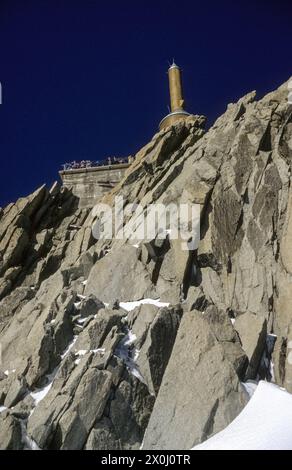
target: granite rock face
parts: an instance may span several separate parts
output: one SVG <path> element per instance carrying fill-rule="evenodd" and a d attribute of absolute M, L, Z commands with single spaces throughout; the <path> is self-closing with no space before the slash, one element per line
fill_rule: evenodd
<path fill-rule="evenodd" d="M 202 128 L 204 117 L 179 123 L 161 131 L 139 152 L 120 183 L 99 202 L 117 210 L 117 198 L 123 198 L 124 222 L 116 229 L 125 236 L 109 239 L 96 236 L 101 218 L 95 210 L 81 209 L 71 191 L 56 184 L 49 190 L 44 186 L 0 211 L 0 333 L 1 353 L 0 376 L 0 447 L 10 449 L 34 448 L 51 449 L 139 449 L 143 441 L 146 449 L 188 449 L 224 428 L 244 408 L 247 398 L 240 383 L 248 378 L 269 377 L 267 358 L 272 358 L 276 383 L 292 391 L 291 346 L 292 342 L 291 283 L 292 196 L 290 181 L 292 157 L 292 107 L 287 102 L 288 90 L 286 83 L 257 102 L 254 91 L 230 106 L 206 133 Z M 190 250 L 183 249 L 190 240 L 173 240 L 169 228 L 140 239 L 138 231 L 152 204 L 187 204 L 198 204 L 201 225 L 200 242 Z M 269 347 L 271 338 L 276 338 L 274 349 Z M 139 220 L 135 211 L 138 204 L 141 211 Z"/>
<path fill-rule="evenodd" d="M 184 314 L 177 336 L 174 348 L 165 373 L 145 435 L 143 449 L 189 449 L 206 438 L 222 429 L 226 422 L 231 422 L 239 413 L 246 402 L 246 398 L 230 356 L 226 352 L 223 341 L 218 340 L 208 321 L 201 312 L 191 311 Z M 219 327 L 224 329 L 224 325 Z"/>

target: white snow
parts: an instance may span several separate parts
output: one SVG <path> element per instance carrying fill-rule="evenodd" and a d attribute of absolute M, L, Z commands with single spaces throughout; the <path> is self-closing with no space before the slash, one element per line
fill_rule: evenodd
<path fill-rule="evenodd" d="M 242 382 L 241 384 L 244 388 L 250 398 L 251 398 L 255 391 L 258 385 L 258 383 L 257 381 L 249 380 L 245 382 Z"/>
<path fill-rule="evenodd" d="M 136 362 L 139 356 L 140 352 L 141 351 L 136 348 L 134 348 L 133 361 Z"/>
<path fill-rule="evenodd" d="M 131 330 L 127 328 L 127 334 L 120 342 L 117 347 L 115 351 L 115 355 L 121 358 L 125 363 L 130 373 L 140 380 L 141 382 L 146 383 L 140 372 L 136 363 L 140 351 L 136 347 L 132 348 L 133 343 L 136 339 L 136 337 Z M 134 309 L 138 306 L 144 304 L 149 304 L 154 305 L 158 307 L 168 307 L 170 304 L 167 302 L 160 302 L 160 299 L 152 299 L 148 298 L 146 299 L 142 299 L 138 301 L 124 302 L 120 302 L 119 306 L 128 312 L 132 311 Z M 127 317 L 124 318 L 127 320 Z"/>
<path fill-rule="evenodd" d="M 46 396 L 52 386 L 53 380 L 50 382 L 44 387 L 40 389 L 38 389 L 34 392 L 30 392 L 32 397 L 35 401 L 35 406 L 37 406 L 40 401 Z"/>
<path fill-rule="evenodd" d="M 87 282 L 87 280 L 84 280 L 82 283 L 82 285 L 86 286 Z"/>
<path fill-rule="evenodd" d="M 104 354 L 105 350 L 104 348 L 97 348 L 99 349 L 84 350 L 80 350 L 76 352 L 75 351 L 75 356 L 83 356 L 88 353 L 93 352 L 95 354 L 99 352 Z"/>
<path fill-rule="evenodd" d="M 80 356 L 86 355 L 85 354 L 89 351 L 87 350 L 80 350 L 76 352 L 75 351 L 75 355 Z"/>
<path fill-rule="evenodd" d="M 121 302 L 119 303 L 120 307 L 127 311 L 131 311 L 132 310 L 138 306 L 142 304 L 150 304 L 154 305 L 158 307 L 168 307 L 169 305 L 169 303 L 165 302 L 160 302 L 160 299 L 142 299 L 138 301 L 126 302 Z"/>
<path fill-rule="evenodd" d="M 105 353 L 105 349 L 103 348 L 97 348 L 99 349 L 85 350 L 80 350 L 76 352 L 75 351 L 75 356 L 79 356 L 74 362 L 77 366 L 80 363 L 81 359 L 81 357 L 89 353 L 93 352 L 94 354 L 99 353 L 103 354 Z"/>
<path fill-rule="evenodd" d="M 47 383 L 44 387 L 37 389 L 34 391 L 30 393 L 30 394 L 35 401 L 35 406 L 37 406 L 41 400 L 43 400 L 51 388 L 55 377 L 59 368 L 59 366 L 57 366 L 54 371 L 46 376 L 47 382 Z M 78 336 L 74 336 L 73 341 L 69 344 L 67 348 L 61 356 L 62 359 L 64 359 L 74 345 L 76 341 Z"/>
<path fill-rule="evenodd" d="M 275 378 L 274 363 L 271 359 L 270 361 L 269 367 L 269 371 L 271 376 L 271 381 L 274 382 L 275 382 Z"/>
<path fill-rule="evenodd" d="M 94 349 L 89 351 L 94 353 L 95 353 L 95 354 L 99 352 L 104 354 L 105 352 L 105 348 L 97 348 L 99 349 Z"/>
<path fill-rule="evenodd" d="M 0 406 L 0 413 L 6 410 L 7 408 L 8 407 L 2 406 Z"/>
<path fill-rule="evenodd" d="M 132 333 L 132 331 L 128 329 L 127 335 L 120 341 L 115 351 L 115 355 L 122 359 L 126 365 L 130 373 L 141 381 L 141 382 L 146 383 L 140 372 L 135 362 L 138 359 L 139 351 L 135 348 L 132 349 L 131 347 L 136 339 L 136 335 Z"/>
<path fill-rule="evenodd" d="M 11 369 L 13 370 L 6 370 L 5 369 L 4 374 L 7 376 L 12 373 L 15 373 L 16 369 Z"/>
<path fill-rule="evenodd" d="M 67 348 L 61 356 L 62 359 L 64 359 L 64 358 L 69 352 L 72 348 L 77 340 L 78 336 L 77 335 L 75 336 L 74 337 L 72 341 L 68 346 Z"/>
<path fill-rule="evenodd" d="M 80 300 L 84 300 L 86 297 L 86 296 L 79 294 L 77 294 L 77 296 Z"/>
<path fill-rule="evenodd" d="M 260 381 L 250 400 L 244 409 L 232 423 L 226 428 L 203 443 L 196 446 L 191 450 L 292 450 L 292 395 L 283 389 L 274 384 L 264 381 Z"/>
<path fill-rule="evenodd" d="M 80 318 L 76 321 L 81 325 L 87 321 L 85 320 L 89 319 L 85 317 L 86 318 Z"/>
<path fill-rule="evenodd" d="M 30 438 L 27 433 L 27 421 L 22 419 L 21 421 L 20 419 L 21 429 L 21 438 L 22 442 L 24 445 L 24 450 L 41 450 L 33 439 Z"/>
<path fill-rule="evenodd" d="M 75 301 L 74 306 L 77 310 L 80 306 L 81 304 L 81 301 L 77 302 L 76 303 Z"/>
<path fill-rule="evenodd" d="M 47 383 L 44 387 L 37 389 L 33 392 L 30 393 L 30 394 L 35 401 L 35 406 L 37 406 L 41 400 L 43 400 L 51 388 L 55 377 L 57 373 L 59 367 L 57 367 L 52 373 L 47 375 L 46 378 L 48 382 Z"/>
<path fill-rule="evenodd" d="M 129 330 L 127 335 L 125 339 L 123 344 L 128 347 L 132 345 L 137 338 L 137 336 L 130 330 Z"/>

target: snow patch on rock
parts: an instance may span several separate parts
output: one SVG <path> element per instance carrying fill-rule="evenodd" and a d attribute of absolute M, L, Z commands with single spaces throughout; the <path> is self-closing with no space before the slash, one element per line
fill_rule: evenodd
<path fill-rule="evenodd" d="M 264 381 L 260 381 L 247 405 L 234 421 L 222 431 L 212 437 L 203 443 L 196 446 L 191 450 L 292 450 L 292 395 L 282 388 L 274 384 Z"/>
<path fill-rule="evenodd" d="M 140 305 L 145 304 L 150 304 L 154 305 L 158 307 L 168 307 L 170 304 L 166 302 L 160 302 L 160 299 L 153 299 L 147 298 L 149 299 L 142 299 L 138 301 L 126 302 L 120 302 L 119 305 L 120 307 L 129 312 L 130 311 L 134 309 Z"/>

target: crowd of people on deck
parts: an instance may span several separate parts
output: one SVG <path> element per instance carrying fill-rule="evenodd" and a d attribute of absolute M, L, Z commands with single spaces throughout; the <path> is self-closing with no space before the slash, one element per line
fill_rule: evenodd
<path fill-rule="evenodd" d="M 62 166 L 64 171 L 70 170 L 79 169 L 91 168 L 101 166 L 106 166 L 118 164 L 130 163 L 133 161 L 133 157 L 129 156 L 130 157 L 108 157 L 107 159 L 95 161 L 88 160 L 74 161 L 67 163 L 63 164 Z"/>

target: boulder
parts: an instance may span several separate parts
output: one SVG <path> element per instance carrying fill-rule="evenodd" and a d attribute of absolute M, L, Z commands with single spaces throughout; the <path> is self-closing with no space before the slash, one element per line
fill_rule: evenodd
<path fill-rule="evenodd" d="M 85 289 L 85 295 L 93 294 L 104 302 L 110 302 L 117 298 L 124 302 L 138 300 L 146 296 L 152 296 L 155 292 L 149 274 L 141 262 L 137 257 L 136 249 L 129 245 L 125 245 L 116 252 L 111 252 L 97 262 L 91 270 Z"/>
<path fill-rule="evenodd" d="M 93 320 L 91 320 L 87 327 L 79 335 L 77 341 L 74 346 L 74 351 L 83 350 L 92 350 L 96 349 L 101 348 L 107 336 L 113 327 L 117 326 L 119 332 L 122 332 L 123 325 L 122 324 L 122 318 L 126 314 L 118 310 L 100 309 Z"/>
<path fill-rule="evenodd" d="M 103 302 L 102 302 L 93 295 L 89 295 L 89 296 L 82 300 L 81 303 L 79 310 L 79 313 L 82 319 L 92 315 L 96 315 L 100 309 L 104 308 L 105 306 Z"/>
<path fill-rule="evenodd" d="M 0 450 L 19 450 L 23 448 L 22 440 L 21 427 L 20 421 L 11 415 L 2 412 L 0 415 Z"/>
<path fill-rule="evenodd" d="M 89 435 L 88 439 L 85 446 L 85 450 L 118 450 L 116 451 L 122 450 L 121 443 L 117 436 L 115 434 L 113 427 L 109 418 L 105 417 L 99 421 L 95 424 Z"/>
<path fill-rule="evenodd" d="M 87 439 L 89 433 L 95 421 L 101 417 L 111 389 L 112 382 L 111 377 L 111 373 L 106 371 L 100 371 L 94 368 L 89 368 L 86 374 L 82 377 L 74 396 L 72 403 L 68 410 L 62 416 L 58 424 L 55 439 L 55 445 L 62 450 L 75 450 L 82 449 Z"/>
<path fill-rule="evenodd" d="M 5 398 L 4 405 L 8 408 L 10 408 L 17 404 L 24 396 L 27 392 L 27 383 L 24 377 L 16 377 L 12 376 L 12 379 L 8 378 L 9 385 L 7 389 L 7 393 Z"/>
<path fill-rule="evenodd" d="M 235 329 L 228 315 L 225 311 L 219 309 L 214 305 L 209 305 L 202 313 L 205 319 L 207 320 L 210 327 L 216 338 L 222 346 L 227 359 L 230 361 L 240 379 L 244 380 L 248 362 L 247 354 L 242 347 Z"/>
<path fill-rule="evenodd" d="M 208 322 L 199 311 L 191 311 L 183 315 L 171 356 L 163 378 L 162 382 L 144 438 L 143 449 L 152 450 L 187 450 L 227 426 L 239 413 L 246 403 L 246 398 L 234 368 L 227 357 L 221 342 L 217 340 Z"/>
<path fill-rule="evenodd" d="M 178 308 L 161 308 L 150 325 L 145 340 L 142 345 L 136 362 L 140 372 L 147 385 L 149 392 L 153 395 L 157 395 L 162 379 L 170 357 L 175 340 L 182 313 L 182 310 Z"/>
<path fill-rule="evenodd" d="M 29 394 L 24 397 L 24 399 L 20 401 L 14 406 L 12 412 L 11 410 L 11 414 L 17 418 L 24 420 L 26 420 L 29 416 L 35 406 L 35 402 L 31 395 Z"/>
<path fill-rule="evenodd" d="M 128 313 L 127 318 L 127 323 L 129 327 L 132 332 L 136 337 L 135 344 L 138 349 L 140 349 L 144 342 L 147 335 L 148 330 L 151 324 L 154 320 L 160 308 L 152 304 L 142 304 L 137 307 Z"/>
<path fill-rule="evenodd" d="M 267 322 L 264 317 L 260 317 L 249 312 L 247 312 L 236 317 L 234 326 L 239 336 L 243 348 L 249 360 L 249 364 L 246 373 L 246 379 L 255 379 L 265 347 L 267 332 Z"/>
<path fill-rule="evenodd" d="M 136 450 L 140 448 L 148 421 L 150 417 L 154 402 L 154 398 L 150 395 L 146 386 L 135 377 L 126 372 L 125 373 L 109 405 L 109 417 L 112 423 L 114 431 L 114 436 L 120 440 L 123 449 L 132 449 Z"/>
<path fill-rule="evenodd" d="M 19 287 L 14 289 L 12 293 L 4 298 L 0 303 L 0 330 L 2 325 L 4 326 L 9 319 L 15 313 L 20 310 L 22 305 L 33 298 L 35 294 L 33 290 L 29 287 Z"/>
<path fill-rule="evenodd" d="M 28 420 L 27 429 L 28 434 L 37 444 L 40 448 L 45 449 L 50 447 L 54 443 L 54 439 L 58 422 L 71 403 L 71 398 L 74 394 L 82 377 L 84 376 L 92 359 L 92 353 L 81 358 L 80 362 L 76 368 L 74 354 L 69 353 L 63 360 L 58 371 L 54 379 L 51 387 L 46 395 L 35 408 Z M 55 446 L 60 445 L 60 438 Z"/>

